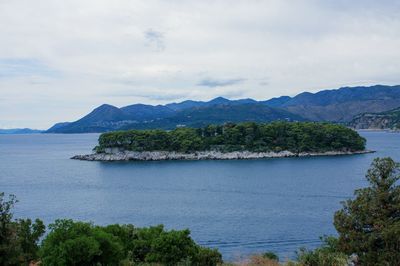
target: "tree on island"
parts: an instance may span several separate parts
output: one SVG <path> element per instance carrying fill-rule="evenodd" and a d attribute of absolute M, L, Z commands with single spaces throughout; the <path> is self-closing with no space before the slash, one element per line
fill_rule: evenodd
<path fill-rule="evenodd" d="M 99 144 L 94 150 L 99 153 L 105 152 L 108 148 L 116 148 L 131 151 L 171 151 L 187 153 L 198 151 L 204 151 L 215 150 L 223 152 L 241 151 L 262 152 L 279 152 L 284 150 L 296 153 L 305 152 L 350 151 L 360 151 L 365 149 L 366 140 L 353 130 L 341 125 L 326 123 L 304 122 L 288 122 L 280 121 L 266 124 L 247 122 L 235 124 L 233 123 L 227 123 L 223 125 L 211 125 L 201 128 L 179 128 L 170 131 L 158 130 L 133 130 L 102 133 L 99 138 Z"/>

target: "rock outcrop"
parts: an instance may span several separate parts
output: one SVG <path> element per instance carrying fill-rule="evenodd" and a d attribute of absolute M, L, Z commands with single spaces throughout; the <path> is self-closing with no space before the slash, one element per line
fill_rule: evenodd
<path fill-rule="evenodd" d="M 339 151 L 317 152 L 310 152 L 294 153 L 289 151 L 273 152 L 260 152 L 240 151 L 230 152 L 208 151 L 202 151 L 190 153 L 184 153 L 164 151 L 148 151 L 142 152 L 114 150 L 112 153 L 97 153 L 85 155 L 77 155 L 72 157 L 71 159 L 92 161 L 149 161 L 172 160 L 228 160 L 249 159 L 272 158 L 297 157 L 322 156 L 327 156 L 346 155 L 370 153 L 374 151 L 365 150 L 361 151 Z"/>
<path fill-rule="evenodd" d="M 352 128 L 357 129 L 383 130 L 398 130 L 400 127 L 400 108 L 397 108 L 386 112 L 376 113 L 365 113 L 357 116 L 353 118 L 353 120 L 349 124 Z"/>

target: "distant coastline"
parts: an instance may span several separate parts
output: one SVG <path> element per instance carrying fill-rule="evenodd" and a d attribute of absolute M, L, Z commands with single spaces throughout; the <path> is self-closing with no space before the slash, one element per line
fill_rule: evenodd
<path fill-rule="evenodd" d="M 147 151 L 143 152 L 127 151 L 119 151 L 107 153 L 96 153 L 84 155 L 75 155 L 70 159 L 90 161 L 152 161 L 175 160 L 236 160 L 255 159 L 276 158 L 299 157 L 330 156 L 352 155 L 359 154 L 373 153 L 375 151 L 367 150 L 361 150 L 359 151 L 337 151 L 315 152 L 304 152 L 296 153 L 288 151 L 274 152 L 259 152 L 241 151 L 229 152 L 207 151 L 202 151 L 189 153 L 185 153 L 165 151 Z"/>
<path fill-rule="evenodd" d="M 350 127 L 352 129 L 358 132 L 379 132 L 396 133 L 400 133 L 400 130 L 396 129 L 384 128 L 371 128 L 361 129 L 357 129 Z"/>
<path fill-rule="evenodd" d="M 45 133 L 43 132 L 45 131 L 41 130 L 26 128 L 14 128 L 12 129 L 0 129 L 0 135 L 4 135 L 19 134 L 19 135 L 26 134 L 36 134 Z"/>

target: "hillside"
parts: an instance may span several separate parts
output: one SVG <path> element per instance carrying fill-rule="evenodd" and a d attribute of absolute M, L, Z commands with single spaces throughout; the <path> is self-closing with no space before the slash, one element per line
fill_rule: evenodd
<path fill-rule="evenodd" d="M 400 86 L 389 86 L 377 85 L 369 87 L 345 87 L 334 90 L 326 90 L 315 93 L 304 92 L 290 99 L 286 98 L 281 99 L 281 104 L 277 104 L 277 98 L 263 102 L 271 106 L 281 108 L 310 120 L 315 121 L 348 122 L 356 115 L 367 112 L 380 112 L 389 110 L 400 106 Z"/>
<path fill-rule="evenodd" d="M 267 122 L 283 120 L 286 121 L 304 121 L 304 119 L 300 116 L 293 114 L 282 109 L 273 108 L 260 104 L 249 104 L 222 104 L 186 109 L 176 112 L 173 116 L 166 118 L 139 124 L 140 123 L 134 123 L 123 126 L 121 129 L 154 129 L 158 128 L 163 129 L 173 129 L 177 127 L 187 126 L 190 127 L 200 127 L 212 124 L 222 124 L 228 122 L 243 122 L 247 121 L 256 122 Z"/>
<path fill-rule="evenodd" d="M 153 129 L 157 128 L 170 129 L 182 126 L 200 127 L 209 124 L 220 124 L 228 122 L 241 122 L 245 121 L 262 122 L 267 122 L 279 120 L 296 121 L 308 121 L 350 122 L 354 116 L 364 113 L 373 113 L 391 110 L 400 106 L 400 86 L 389 86 L 377 85 L 369 87 L 348 87 L 332 90 L 326 90 L 315 93 L 305 92 L 293 97 L 283 96 L 264 101 L 258 101 L 251 99 L 230 100 L 222 97 L 215 98 L 209 101 L 195 101 L 189 100 L 181 102 L 155 106 L 142 104 L 136 104 L 118 108 L 114 106 L 105 104 L 98 107 L 90 113 L 77 121 L 69 123 L 59 123 L 49 129 L 47 133 L 70 133 L 103 132 L 126 129 Z"/>
<path fill-rule="evenodd" d="M 166 117 L 174 111 L 164 106 L 155 106 L 139 104 L 132 105 L 121 108 L 106 104 L 103 104 L 95 109 L 87 115 L 77 121 L 69 123 L 59 123 L 47 130 L 47 133 L 89 133 L 104 132 L 119 129 L 127 125 L 134 124 L 138 124 L 147 122 L 147 119 L 157 119 Z"/>
<path fill-rule="evenodd" d="M 348 124 L 352 127 L 356 129 L 389 129 L 400 130 L 400 107 L 392 110 L 384 112 L 376 113 L 365 113 L 357 116 Z"/>
<path fill-rule="evenodd" d="M 282 109 L 274 108 L 258 103 L 248 103 L 248 101 L 230 101 L 221 97 L 208 102 L 197 102 L 198 107 L 184 108 L 179 107 L 179 104 L 175 105 L 176 111 L 166 106 L 137 105 L 133 105 L 121 108 L 109 105 L 103 105 L 95 109 L 90 113 L 84 117 L 74 122 L 63 125 L 56 125 L 49 129 L 46 133 L 85 133 L 104 132 L 116 130 L 137 129 L 173 129 L 180 126 L 185 126 L 198 127 L 210 124 L 221 124 L 227 122 L 241 122 L 245 121 L 262 122 L 267 122 L 280 120 L 291 121 L 305 121 L 302 117 Z"/>

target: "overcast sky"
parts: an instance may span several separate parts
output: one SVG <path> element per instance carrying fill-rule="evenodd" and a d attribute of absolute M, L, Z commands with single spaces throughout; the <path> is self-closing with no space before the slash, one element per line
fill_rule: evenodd
<path fill-rule="evenodd" d="M 382 84 L 400 84 L 400 1 L 347 1 L 343 0 L 309 1 L 292 0 L 250 1 L 228 0 L 224 1 L 172 0 L 165 1 L 101 0 L 0 0 L 0 128 L 25 127 L 46 129 L 56 122 L 76 120 L 102 103 L 109 103 L 119 107 L 135 103 L 159 104 L 188 99 L 207 100 L 217 96 L 222 96 L 233 99 L 242 98 L 266 99 L 283 95 L 293 96 L 302 91 L 315 91 L 343 86 Z"/>

